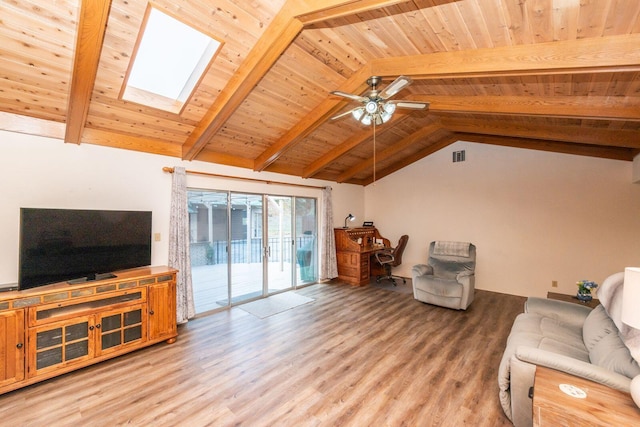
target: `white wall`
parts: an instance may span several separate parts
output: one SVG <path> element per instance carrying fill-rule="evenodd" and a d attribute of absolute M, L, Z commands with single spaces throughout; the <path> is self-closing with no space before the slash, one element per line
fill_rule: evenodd
<path fill-rule="evenodd" d="M 228 175 L 248 177 L 316 186 L 332 185 L 334 204 L 334 226 L 340 227 L 349 211 L 361 216 L 364 209 L 364 187 L 310 179 L 306 180 L 267 172 L 257 173 L 247 170 L 199 162 L 183 162 L 175 158 L 84 144 L 80 145 L 66 144 L 60 140 L 0 131 L 0 167 L 3 179 L 0 193 L 0 284 L 18 282 L 19 222 L 19 207 L 145 210 L 153 211 L 153 233 L 161 233 L 161 241 L 152 243 L 152 261 L 153 265 L 165 265 L 168 259 L 168 245 L 171 174 L 162 171 L 163 166 L 183 166 L 191 170 Z M 208 178 L 189 175 L 187 181 L 189 187 L 315 197 L 321 199 L 321 190 L 269 184 L 263 184 L 223 178 Z"/>
<path fill-rule="evenodd" d="M 395 242 L 403 233 L 411 236 L 401 264 L 397 272 L 410 278 L 411 266 L 426 261 L 428 243 L 434 240 L 451 240 L 470 241 L 477 245 L 476 288 L 519 295 L 546 296 L 547 290 L 572 294 L 576 292 L 575 282 L 581 279 L 593 280 L 599 283 L 610 274 L 623 270 L 625 266 L 640 266 L 640 185 L 632 183 L 632 162 L 610 160 L 462 142 L 458 142 L 367 187 L 365 191 L 365 211 L 367 218 L 373 220 L 383 235 Z M 466 150 L 466 162 L 452 164 L 452 151 Z M 553 280 L 559 281 L 558 288 L 550 288 Z"/>

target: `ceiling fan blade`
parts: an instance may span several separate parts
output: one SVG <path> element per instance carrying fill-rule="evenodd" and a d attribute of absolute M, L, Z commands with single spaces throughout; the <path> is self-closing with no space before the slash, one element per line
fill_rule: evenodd
<path fill-rule="evenodd" d="M 330 91 L 331 94 L 347 98 L 353 100 L 361 102 L 365 102 L 369 99 L 368 98 L 358 95 L 348 93 L 340 91 Z"/>
<path fill-rule="evenodd" d="M 353 109 L 352 109 L 334 116 L 330 118 L 332 119 L 329 120 L 336 120 L 343 117 L 351 114 L 355 111 L 361 109 L 363 109 L 363 107 L 357 107 Z"/>
<path fill-rule="evenodd" d="M 389 98 L 393 96 L 406 87 L 412 83 L 412 78 L 405 76 L 400 76 L 397 78 L 380 92 L 379 96 L 384 100 Z"/>
<path fill-rule="evenodd" d="M 399 108 L 406 108 L 419 110 L 427 108 L 430 104 L 428 102 L 416 101 L 400 100 L 398 101 L 389 101 L 389 102 L 394 104 Z"/>

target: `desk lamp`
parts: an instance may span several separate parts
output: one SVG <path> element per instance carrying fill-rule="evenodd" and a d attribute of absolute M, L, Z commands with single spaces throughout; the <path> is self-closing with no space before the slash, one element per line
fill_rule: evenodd
<path fill-rule="evenodd" d="M 355 220 L 357 218 L 350 213 L 349 213 L 347 217 L 345 219 L 344 223 L 344 227 L 345 229 L 350 228 L 347 225 L 347 221 L 351 221 L 351 222 Z"/>
<path fill-rule="evenodd" d="M 621 318 L 622 322 L 631 327 L 636 329 L 640 329 L 640 310 L 637 308 L 640 307 L 640 268 L 626 267 L 624 275 L 622 313 Z M 630 391 L 632 398 L 638 407 L 640 407 L 640 374 L 631 380 Z"/>

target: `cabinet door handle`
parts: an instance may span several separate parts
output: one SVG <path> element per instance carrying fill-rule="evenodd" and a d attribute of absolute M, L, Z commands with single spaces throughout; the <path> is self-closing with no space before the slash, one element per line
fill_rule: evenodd
<path fill-rule="evenodd" d="M 90 327 L 89 325 L 89 330 L 93 331 L 94 330 L 94 326 L 92 324 Z"/>
<path fill-rule="evenodd" d="M 99 329 L 101 328 L 101 324 L 96 324 L 96 328 Z"/>
<path fill-rule="evenodd" d="M 19 343 L 15 346 L 19 349 L 21 349 L 23 347 L 23 343 Z"/>
<path fill-rule="evenodd" d="M 154 315 L 154 311 L 152 310 L 150 310 L 149 313 L 149 315 Z"/>

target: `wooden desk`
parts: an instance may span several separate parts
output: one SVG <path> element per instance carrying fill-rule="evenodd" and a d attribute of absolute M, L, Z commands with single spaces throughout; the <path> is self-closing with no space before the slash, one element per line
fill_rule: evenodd
<path fill-rule="evenodd" d="M 373 227 L 364 227 L 362 228 L 348 228 L 350 229 L 338 228 L 334 229 L 336 246 L 336 252 L 338 272 L 338 278 L 350 284 L 357 286 L 369 284 L 371 272 L 371 257 L 375 252 L 383 247 L 390 247 L 390 241 L 380 235 L 377 229 Z M 380 246 L 375 245 L 376 239 L 382 239 L 384 245 Z"/>
<path fill-rule="evenodd" d="M 586 302 L 580 300 L 574 295 L 569 295 L 557 293 L 549 292 L 547 294 L 547 298 L 550 299 L 558 300 L 583 305 L 594 308 L 599 304 L 599 300 L 594 298 L 590 301 Z"/>
<path fill-rule="evenodd" d="M 537 367 L 534 382 L 533 413 L 533 426 L 608 426 L 640 426 L 640 410 L 633 401 L 630 395 L 595 382 L 543 367 Z M 573 397 L 561 391 L 560 384 L 566 384 L 577 387 L 587 393 L 585 398 Z"/>

